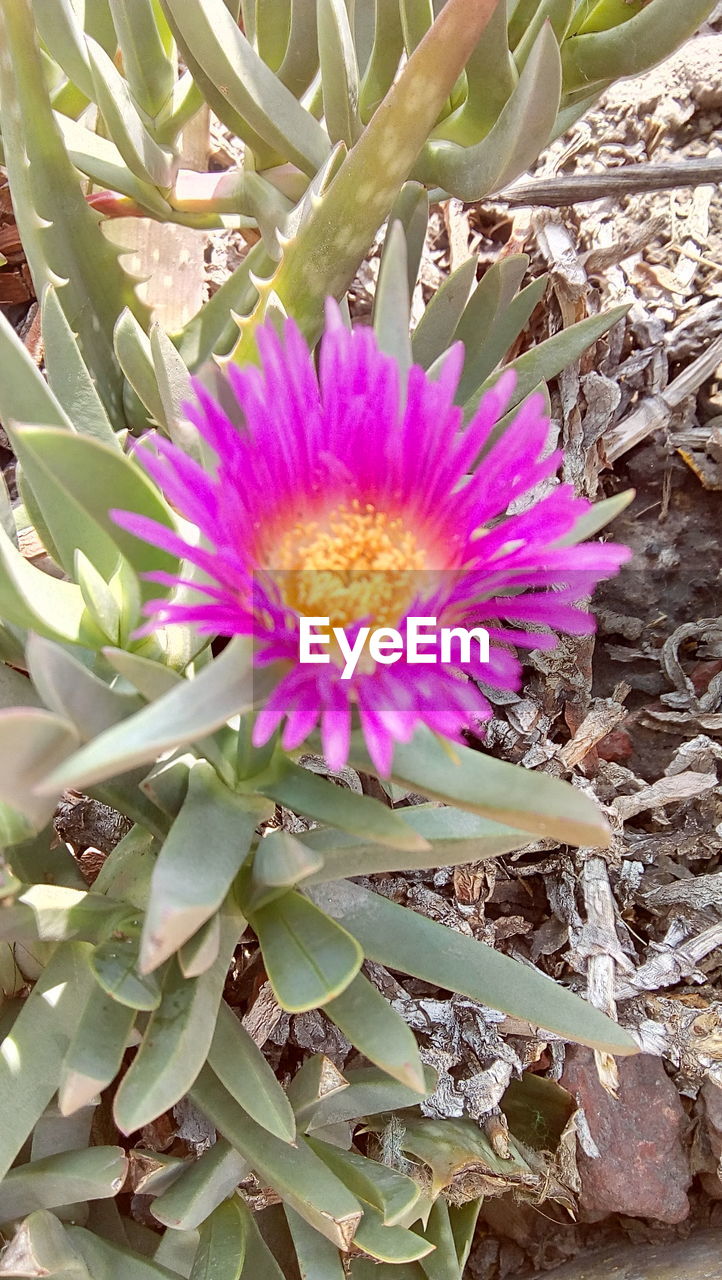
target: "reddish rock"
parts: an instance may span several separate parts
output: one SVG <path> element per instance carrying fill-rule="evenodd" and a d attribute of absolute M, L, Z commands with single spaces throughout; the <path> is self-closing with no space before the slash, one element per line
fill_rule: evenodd
<path fill-rule="evenodd" d="M 601 1156 L 592 1159 L 580 1150 L 578 1160 L 582 1188 L 579 1200 L 582 1219 L 595 1222 L 613 1213 L 646 1218 L 677 1224 L 688 1216 L 690 1205 L 686 1194 L 692 1178 L 683 1141 L 688 1121 L 675 1086 L 665 1072 L 661 1060 L 647 1054 L 618 1060 L 620 1088 L 618 1100 L 609 1096 L 599 1083 L 592 1050 L 573 1045 L 568 1051 L 561 1084 L 574 1095 L 585 1113 L 589 1129 Z"/>

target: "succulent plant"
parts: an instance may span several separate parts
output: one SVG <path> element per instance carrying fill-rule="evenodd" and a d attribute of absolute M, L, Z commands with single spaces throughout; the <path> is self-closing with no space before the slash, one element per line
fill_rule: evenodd
<path fill-rule="evenodd" d="M 630 1036 L 598 1010 L 542 974 L 385 898 L 358 877 L 491 858 L 542 836 L 595 847 L 608 837 L 603 816 L 582 791 L 419 728 L 369 795 L 336 787 L 272 738 L 254 746 L 253 720 L 270 692 L 245 635 L 221 647 L 192 624 L 138 628 L 158 587 L 196 579 L 175 553 L 189 529 L 128 447 L 128 432 L 151 427 L 200 466 L 209 462 L 183 411 L 194 372 L 260 361 L 258 328 L 293 317 L 311 345 L 320 334 L 326 297 L 342 299 L 379 226 L 389 220 L 372 320 L 378 345 L 405 377 L 414 363 L 432 380 L 447 377 L 450 347 L 465 344 L 456 401 L 469 423 L 546 288 L 542 277 L 519 290 L 529 261 L 510 255 L 477 279 L 473 260 L 452 274 L 409 334 L 409 299 L 418 272 L 429 198 L 475 199 L 508 183 L 617 76 L 635 73 L 665 55 L 712 9 L 712 3 L 614 0 L 347 4 L 331 0 L 0 0 L 0 126 L 18 226 L 41 303 L 45 374 L 0 316 L 0 414 L 17 456 L 20 506 L 0 491 L 0 896 L 0 1102 L 1 1275 L 225 1280 L 284 1275 L 284 1261 L 317 1279 L 460 1280 L 473 1235 L 479 1195 L 449 1204 L 444 1196 L 455 1160 L 500 1161 L 489 1141 L 470 1121 L 446 1128 L 421 1117 L 417 1106 L 435 1087 L 409 1026 L 361 970 L 365 957 L 611 1053 L 635 1052 Z M 151 320 L 100 221 L 136 213 L 191 227 L 241 226 L 261 235 L 240 266 L 184 330 L 170 335 Z M 227 973 L 248 924 L 279 1005 L 291 1012 L 322 1009 L 370 1065 L 341 1074 L 322 1054 L 309 1056 L 284 1089 L 223 996 Z M 51 825 L 58 798 L 67 785 L 113 807 L 130 825 L 90 888 Z M 490 443 L 501 441 L 517 409 L 624 315 L 623 307 L 565 329 L 511 361 L 517 387 Z M 182 131 L 205 100 L 246 147 L 242 171 L 194 175 L 183 166 Z M 143 1152 L 139 1130 L 187 1098 L 221 1136 L 195 1161 Z M 149 1230 L 120 1210 L 130 1151 L 157 1230 Z M 591 538 L 625 503 L 625 497 L 598 504 L 574 524 L 573 539 Z M 57 571 L 44 573 L 20 554 L 17 530 L 31 524 Z M 119 509 L 156 524 L 172 548 L 132 535 L 112 515 Z M 277 1202 L 255 1218 L 236 1186 L 254 1176 Z M 512 1128 L 509 1159 L 523 1182 L 535 1168 L 531 1150 Z M 350 763 L 362 777 L 375 771 L 359 733 L 350 736 Z M 398 786 L 442 802 L 397 808 Z M 400 1111 L 402 1132 L 389 1158 L 382 1139 Z M 282 812 L 301 814 L 314 829 L 291 833 Z M 378 1146 L 351 1141 L 362 1122 Z"/>

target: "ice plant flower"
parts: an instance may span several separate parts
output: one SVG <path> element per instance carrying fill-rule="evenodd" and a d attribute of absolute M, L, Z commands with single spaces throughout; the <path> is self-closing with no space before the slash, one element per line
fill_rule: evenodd
<path fill-rule="evenodd" d="M 318 370 L 294 321 L 286 321 L 281 337 L 269 324 L 259 332 L 260 367 L 230 367 L 218 403 L 200 383 L 188 413 L 216 460 L 208 470 L 159 435 L 136 453 L 175 509 L 201 533 L 196 542 L 136 513 L 113 512 L 125 530 L 193 564 L 194 599 L 186 592 L 149 602 L 146 631 L 173 623 L 190 624 L 212 635 L 253 635 L 256 664 L 278 663 L 279 680 L 256 719 L 253 740 L 261 746 L 283 723 L 282 746 L 293 751 L 318 727 L 324 753 L 332 769 L 346 763 L 353 717 L 357 715 L 372 762 L 383 776 L 390 772 L 395 741 L 407 742 L 421 723 L 452 739 L 491 716 L 491 705 L 478 686 L 518 689 L 522 671 L 516 648 L 554 647 L 557 632 L 587 633 L 595 622 L 582 605 L 600 579 L 616 572 L 629 551 L 611 543 L 568 544 L 591 504 L 554 480 L 562 455 L 547 449 L 549 426 L 540 397 L 531 397 L 494 441 L 488 440 L 508 404 L 515 376 L 505 373 L 485 396 L 467 427 L 453 401 L 464 355 L 460 345 L 451 349 L 436 378 L 416 366 L 402 376 L 395 361 L 380 351 L 371 328 L 346 329 L 335 304 L 329 302 Z M 439 625 L 487 628 L 490 660 L 482 663 L 477 652 L 455 666 L 413 665 L 401 652 L 389 666 L 363 658 L 350 679 L 342 680 L 343 657 L 332 650 L 326 666 L 300 662 L 300 617 L 327 618 L 353 639 L 361 626 L 405 628 L 410 617 L 433 617 Z M 508 507 L 547 481 L 548 493 L 519 513 L 507 515 Z M 150 575 L 169 588 L 190 585 L 186 576 Z"/>

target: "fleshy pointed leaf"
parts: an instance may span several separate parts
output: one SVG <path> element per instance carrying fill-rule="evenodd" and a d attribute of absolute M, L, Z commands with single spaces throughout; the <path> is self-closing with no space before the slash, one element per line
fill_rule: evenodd
<path fill-rule="evenodd" d="M 65 762 L 62 773 L 47 780 L 47 786 L 89 786 L 138 765 L 154 763 L 166 750 L 203 739 L 236 714 L 244 714 L 263 701 L 267 688 L 272 684 L 273 676 L 265 684 L 264 671 L 254 671 L 250 641 L 240 637 L 230 643 L 219 657 L 204 667 L 193 680 L 184 680 L 123 723 L 109 730 Z"/>
<path fill-rule="evenodd" d="M 191 1230 L 200 1226 L 210 1213 L 230 1195 L 248 1172 L 248 1163 L 225 1139 L 219 1138 L 216 1143 L 190 1164 L 168 1189 L 155 1199 L 151 1207 L 151 1212 L 161 1223 L 176 1230 Z"/>
<path fill-rule="evenodd" d="M 283 1206 L 293 1242 L 301 1280 L 344 1280 L 345 1272 L 338 1250 L 332 1243 L 314 1229 L 289 1206 Z"/>
<path fill-rule="evenodd" d="M 381 1212 L 385 1225 L 397 1225 L 408 1217 L 421 1196 L 421 1186 L 412 1178 L 375 1160 L 366 1158 L 353 1149 L 348 1151 L 319 1139 L 308 1138 L 309 1146 L 333 1169 L 359 1198 L 371 1204 Z"/>
<path fill-rule="evenodd" d="M 87 944 L 67 943 L 56 950 L 15 1020 L 0 1049 L 0 1095 L 2 1099 L 3 1123 L 0 1133 L 0 1176 L 4 1176 L 57 1089 L 64 1057 L 81 1015 L 92 980 L 86 961 Z"/>
<path fill-rule="evenodd" d="M 201 1226 L 199 1244 L 189 1280 L 240 1280 L 245 1254 L 245 1218 L 238 1199 L 234 1196 L 217 1207 Z"/>
<path fill-rule="evenodd" d="M 339 788 L 314 773 L 288 761 L 277 767 L 269 781 L 259 781 L 258 791 L 293 810 L 320 821 L 333 824 L 353 834 L 363 834 L 369 839 L 401 849 L 420 850 L 428 847 L 424 838 L 410 828 L 400 814 L 388 808 L 372 797 L 359 795 L 345 788 Z"/>
<path fill-rule="evenodd" d="M 266 148 L 266 159 L 274 154 L 297 165 L 304 172 L 312 177 L 325 161 L 329 148 L 328 138 L 323 130 L 257 55 L 235 22 L 222 0 L 162 0 L 163 9 L 195 79 L 212 108 L 231 130 L 257 150 L 257 140 Z"/>
<path fill-rule="evenodd" d="M 226 1004 L 222 1001 L 208 1058 L 209 1064 L 226 1089 L 257 1123 L 282 1140 L 292 1142 L 295 1137 L 296 1128 L 293 1110 L 271 1067 L 243 1025 Z"/>
<path fill-rule="evenodd" d="M 358 974 L 343 992 L 325 1005 L 325 1013 L 362 1054 L 397 1080 L 424 1095 L 426 1090 L 422 1063 L 414 1035 L 399 1013 L 395 1011 L 374 985 L 362 974 Z"/>
<path fill-rule="evenodd" d="M 475 277 L 476 260 L 471 256 L 446 279 L 430 300 L 419 323 L 414 332 L 412 342 L 414 362 L 428 369 L 438 357 L 448 349 L 466 306 Z"/>
<path fill-rule="evenodd" d="M 4 314 L 0 311 L 0 358 L 4 372 L 0 387 L 0 418 L 3 422 L 14 421 L 46 425 L 71 430 L 73 426 L 22 342 L 17 335 Z"/>
<path fill-rule="evenodd" d="M 288 1087 L 288 1099 L 298 1123 L 305 1125 L 306 1120 L 310 1119 L 323 1099 L 334 1095 L 348 1087 L 348 1082 L 332 1061 L 321 1052 L 307 1058 L 295 1074 Z"/>
<path fill-rule="evenodd" d="M 714 0 L 689 0 L 682 6 L 671 0 L 654 0 L 627 21 L 603 31 L 578 35 L 564 42 L 564 87 L 567 92 L 595 81 L 636 75 L 665 58 L 692 35 L 714 8 Z"/>
<path fill-rule="evenodd" d="M 356 936 L 369 957 L 388 967 L 462 994 L 575 1041 L 622 1056 L 638 1051 L 630 1035 L 611 1019 L 540 972 L 524 965 L 465 935 L 459 933 L 347 880 L 327 887 L 309 890 L 314 900 Z"/>
<path fill-rule="evenodd" d="M 143 973 L 154 970 L 193 936 L 204 923 L 219 910 L 251 846 L 259 815 L 246 798 L 234 795 L 220 780 L 208 762 L 199 762 L 190 770 L 186 797 L 165 841 L 154 867 L 142 938 L 140 963 Z M 198 852 L 209 844 L 212 852 L 200 881 L 198 875 Z"/>
<path fill-rule="evenodd" d="M 371 1205 L 364 1204 L 364 1216 L 355 1237 L 357 1246 L 370 1256 L 380 1261 L 396 1264 L 415 1261 L 424 1257 L 435 1247 L 421 1236 L 400 1226 L 385 1226 L 380 1212 Z"/>
<path fill-rule="evenodd" d="M 299 893 L 290 892 L 254 912 L 251 917 L 251 924 L 259 939 L 267 973 L 277 999 L 284 1008 L 294 1012 L 311 1009 L 323 1004 L 337 995 L 350 983 L 361 966 L 364 955 L 354 938 Z"/>
<path fill-rule="evenodd" d="M 64 717 L 73 725 L 80 740 L 89 740 L 137 710 L 141 704 L 137 695 L 116 692 L 78 660 L 65 648 L 43 637 L 31 636 L 26 650 L 30 673 L 37 689 L 47 706 L 58 715 Z"/>
<path fill-rule="evenodd" d="M 83 356 L 115 426 L 125 426 L 122 398 L 122 379 L 112 351 L 112 328 L 122 308 L 129 305 L 140 318 L 147 314 L 135 293 L 134 284 L 119 265 L 118 253 L 101 232 L 96 213 L 89 208 L 66 151 L 48 97 L 30 0 L 2 0 L 0 7 L 0 41 L 8 55 L 0 69 L 0 92 L 3 138 L 17 224 L 39 298 L 46 284 L 64 282 L 57 295 L 73 332 L 77 332 Z"/>
<path fill-rule="evenodd" d="M 103 48 L 93 39 L 85 39 L 93 81 L 94 94 L 108 131 L 128 167 L 140 180 L 163 189 L 169 189 L 173 183 L 175 165 L 172 151 L 160 146 L 145 126 L 131 96 L 127 83 Z"/>
<path fill-rule="evenodd" d="M 318 39 L 325 124 L 332 143 L 343 141 L 350 149 L 361 131 L 361 123 L 358 112 L 359 82 L 355 48 L 347 9 L 344 0 L 319 0 L 317 7 Z"/>
<path fill-rule="evenodd" d="M 127 1173 L 127 1160 L 121 1146 L 97 1146 L 86 1150 L 64 1152 L 15 1167 L 6 1174 L 0 1185 L 0 1219 L 4 1222 L 23 1217 L 36 1210 L 56 1208 L 75 1202 L 113 1197 L 119 1192 Z"/>
<path fill-rule="evenodd" d="M 462 745 L 443 743 L 426 729 L 419 729 L 409 744 L 396 744 L 392 769 L 395 780 L 431 797 L 453 803 L 500 823 L 508 823 L 539 836 L 547 836 L 574 844 L 598 846 L 608 842 L 609 834 L 607 822 L 596 804 L 571 786 L 551 777 L 509 764 Z M 352 743 L 352 757 L 362 769 L 370 767 L 361 743 Z"/>
<path fill-rule="evenodd" d="M 108 512 L 115 507 L 139 513 L 173 529 L 173 517 L 168 507 L 140 468 L 117 449 L 92 438 L 51 428 L 11 427 L 14 448 L 47 522 L 65 567 L 72 574 L 76 550 L 80 548 L 107 580 L 116 570 L 119 550 L 137 572 L 162 569 L 171 572 L 177 568 L 177 559 L 120 529 Z M 144 595 L 157 593 L 157 587 L 144 584 Z"/>
<path fill-rule="evenodd" d="M 79 740 L 74 726 L 62 716 L 35 707 L 21 708 L 0 711 L 0 754 L 3 760 L 3 767 L 0 773 L 0 800 L 20 810 L 27 819 L 32 830 L 40 831 L 53 814 L 59 790 L 51 795 L 38 796 L 35 787 L 40 778 L 72 752 Z"/>
<path fill-rule="evenodd" d="M 428 142 L 414 168 L 414 176 L 431 186 L 437 186 L 465 201 L 475 201 L 492 192 L 500 190 L 531 166 L 550 139 L 559 106 L 562 77 L 559 47 L 550 26 L 546 24 L 541 31 L 516 87 L 487 136 L 473 146 L 461 146 L 456 143 L 433 139 Z"/>
<path fill-rule="evenodd" d="M 173 1105 L 190 1089 L 206 1059 L 213 1037 L 225 979 L 243 925 L 237 912 L 229 908 L 222 923 L 222 939 L 218 958 L 207 972 L 195 979 L 184 979 L 176 961 L 171 961 L 164 981 L 160 1003 L 151 1016 L 141 1045 L 115 1096 L 114 1117 L 121 1132 L 130 1133 L 148 1123 Z"/>
<path fill-rule="evenodd" d="M 113 0 L 112 13 L 122 56 L 124 70 L 134 99 L 148 116 L 157 116 L 168 100 L 175 84 L 175 66 L 160 29 L 161 25 L 168 31 L 152 0 Z"/>
<path fill-rule="evenodd" d="M 21 1225 L 13 1238 L 0 1253 L 0 1277 L 20 1277 L 57 1276 L 67 1280 L 94 1280 L 83 1259 L 74 1249 L 61 1223 L 55 1215 L 46 1210 L 38 1210 L 30 1215 Z"/>
<path fill-rule="evenodd" d="M 119 1071 L 136 1015 L 135 1009 L 112 999 L 102 988 L 93 984 L 78 1027 L 72 1039 L 64 1061 L 59 1093 L 59 1104 L 62 1115 L 68 1115 L 86 1106 L 110 1084 Z"/>
<path fill-rule="evenodd" d="M 118 441 L 103 403 L 84 361 L 75 335 L 60 304 L 55 287 L 49 284 L 45 290 L 42 303 L 42 329 L 47 377 L 52 391 L 75 430 L 93 437 L 107 444 L 118 447 Z M 24 416 L 19 421 L 40 425 L 41 420 Z M 62 422 L 51 422 L 46 425 L 63 426 Z"/>
<path fill-rule="evenodd" d="M 542 382 L 549 380 L 575 360 L 591 345 L 625 316 L 630 307 L 624 304 L 599 315 L 593 315 L 561 331 L 537 346 L 533 347 L 504 367 L 515 371 L 517 380 L 513 395 L 513 403 L 518 404 Z M 488 387 L 496 380 L 499 374 L 494 374 L 463 404 L 468 417 L 474 412 Z"/>
<path fill-rule="evenodd" d="M 399 221 L 392 221 L 389 226 L 382 255 L 373 309 L 373 325 L 380 349 L 397 361 L 401 375 L 407 373 L 412 363 L 411 341 L 409 335 L 410 298 L 406 241 L 402 225 Z"/>
<path fill-rule="evenodd" d="M 139 968 L 140 923 L 138 919 L 119 922 L 112 937 L 98 946 L 92 954 L 91 963 L 94 975 L 104 992 L 112 999 L 134 1010 L 149 1011 L 156 1009 L 161 1001 L 160 983 L 156 974 L 140 974 Z"/>
<path fill-rule="evenodd" d="M 387 1073 L 376 1067 L 351 1069 L 346 1072 L 348 1087 L 341 1092 L 322 1099 L 306 1127 L 309 1133 L 316 1133 L 320 1129 L 367 1116 L 419 1105 L 419 1096 L 416 1091 L 390 1078 Z M 437 1081 L 437 1073 L 427 1066 L 425 1072 L 427 1095 L 434 1091 Z"/>
<path fill-rule="evenodd" d="M 249 1162 L 258 1175 L 269 1185 L 308 1222 L 339 1247 L 345 1249 L 349 1247 L 361 1216 L 361 1207 L 355 1198 L 301 1139 L 295 1148 L 274 1137 L 248 1117 L 222 1086 L 209 1067 L 205 1066 L 191 1091 L 193 1100 L 216 1127 Z"/>
<path fill-rule="evenodd" d="M 324 827 L 303 834 L 303 845 L 324 858 L 322 865 L 308 877 L 308 883 L 317 884 L 358 874 L 368 875 L 392 871 L 413 870 L 479 861 L 521 848 L 529 842 L 529 833 L 513 827 L 507 827 L 471 813 L 448 806 L 414 805 L 404 810 L 405 820 L 429 842 L 429 850 L 416 853 L 405 853 Z"/>

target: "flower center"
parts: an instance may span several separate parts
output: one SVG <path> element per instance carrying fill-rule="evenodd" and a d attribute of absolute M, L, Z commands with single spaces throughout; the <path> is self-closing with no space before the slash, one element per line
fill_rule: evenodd
<path fill-rule="evenodd" d="M 373 504 L 354 501 L 349 505 L 343 504 L 333 509 L 324 519 L 300 521 L 284 534 L 274 551 L 274 565 L 286 603 L 303 615 L 330 617 L 332 626 L 346 626 L 367 616 L 380 625 L 393 623 L 402 617 L 417 593 L 416 573 L 429 567 L 427 555 L 414 532 L 400 518 L 378 510 Z"/>

